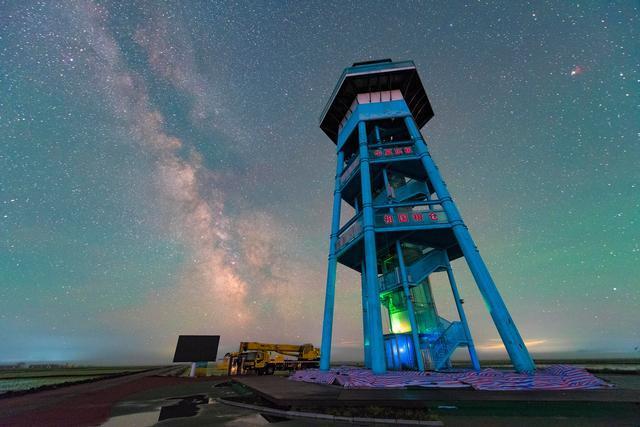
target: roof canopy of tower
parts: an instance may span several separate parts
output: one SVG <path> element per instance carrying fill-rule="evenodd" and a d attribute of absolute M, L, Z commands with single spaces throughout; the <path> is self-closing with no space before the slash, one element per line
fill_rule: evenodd
<path fill-rule="evenodd" d="M 432 108 L 413 61 L 392 62 L 388 59 L 356 63 L 344 70 L 335 88 L 329 101 L 323 110 L 320 120 L 320 127 L 335 144 L 337 142 L 339 125 L 352 103 L 357 94 L 362 93 L 394 90 L 399 89 L 408 105 L 413 116 L 420 128 L 426 124 L 434 115 Z"/>

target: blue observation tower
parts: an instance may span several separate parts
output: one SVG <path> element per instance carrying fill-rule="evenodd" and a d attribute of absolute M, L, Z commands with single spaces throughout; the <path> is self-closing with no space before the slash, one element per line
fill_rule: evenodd
<path fill-rule="evenodd" d="M 322 114 L 320 127 L 337 146 L 337 159 L 320 364 L 322 370 L 329 370 L 335 294 L 337 262 L 361 273 L 365 365 L 375 373 L 383 373 L 387 370 L 444 370 L 451 367 L 450 356 L 459 347 L 466 347 L 474 369 L 480 368 L 463 305 L 454 277 L 451 261 L 464 257 L 467 263 L 513 364 L 518 372 L 533 372 L 535 366 L 521 337 L 428 149 L 420 130 L 434 115 L 432 108 L 413 61 L 396 62 L 382 60 L 357 63 L 345 69 Z M 432 291 L 430 277 L 440 271 L 447 275 L 460 320 L 447 320 L 439 315 Z M 343 202 L 350 206 L 353 216 L 342 225 L 340 221 Z"/>

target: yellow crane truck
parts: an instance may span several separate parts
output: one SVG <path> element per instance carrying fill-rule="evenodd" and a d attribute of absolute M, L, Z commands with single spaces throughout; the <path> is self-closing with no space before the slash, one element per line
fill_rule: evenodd
<path fill-rule="evenodd" d="M 253 342 L 241 342 L 239 348 L 238 352 L 228 353 L 224 356 L 223 369 L 226 367 L 228 375 L 242 375 L 246 374 L 271 375 L 277 370 L 284 371 L 289 371 L 312 368 L 316 368 L 319 366 L 320 350 L 311 344 L 294 345 L 290 344 L 277 344 Z"/>

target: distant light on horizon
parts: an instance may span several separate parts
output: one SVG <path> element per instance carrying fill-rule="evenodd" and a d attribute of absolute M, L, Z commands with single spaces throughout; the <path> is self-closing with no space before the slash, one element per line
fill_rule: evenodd
<path fill-rule="evenodd" d="M 476 348 L 481 351 L 506 350 L 503 343 L 501 342 L 481 344 L 476 345 Z M 534 340 L 536 339 L 527 340 L 525 339 L 524 341 L 527 348 L 532 348 L 536 349 L 549 340 L 544 339 L 540 339 Z"/>

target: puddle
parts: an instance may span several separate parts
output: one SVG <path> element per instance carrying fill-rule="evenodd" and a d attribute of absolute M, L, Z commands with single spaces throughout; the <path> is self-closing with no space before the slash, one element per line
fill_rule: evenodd
<path fill-rule="evenodd" d="M 200 410 L 199 405 L 203 405 L 212 403 L 210 399 L 205 395 L 194 395 L 165 399 L 161 401 L 157 401 L 153 404 L 142 404 L 130 402 L 125 402 L 119 406 L 133 412 L 112 417 L 101 426 L 104 427 L 127 427 L 131 426 L 142 427 L 152 426 L 161 421 L 176 418 L 192 417 L 198 414 Z"/>
<path fill-rule="evenodd" d="M 210 398 L 207 394 L 198 394 L 174 397 L 168 397 L 155 400 L 127 401 L 119 403 L 115 409 L 115 415 L 104 423 L 102 427 L 144 427 L 157 425 L 162 426 L 165 420 L 175 420 L 179 423 L 181 419 L 199 416 L 199 420 L 205 425 L 211 423 L 232 426 L 263 426 L 282 421 L 282 419 L 277 419 L 248 410 L 219 404 L 214 398 Z M 236 395 L 229 390 L 229 394 Z M 228 393 L 217 393 L 225 395 Z"/>
<path fill-rule="evenodd" d="M 159 409 L 153 411 L 136 413 L 117 416 L 111 418 L 100 426 L 105 427 L 131 427 L 129 426 L 147 427 L 155 425 L 158 421 L 158 416 L 161 410 Z"/>
<path fill-rule="evenodd" d="M 199 405 L 208 404 L 210 399 L 205 395 L 193 395 L 195 396 L 190 396 L 168 399 L 170 401 L 178 401 L 175 404 L 162 406 L 157 421 L 162 421 L 168 419 L 190 417 L 197 415 L 200 410 Z"/>
<path fill-rule="evenodd" d="M 253 414 L 251 415 L 243 416 L 227 422 L 223 425 L 228 426 L 260 426 L 272 424 L 264 418 L 261 414 Z"/>

